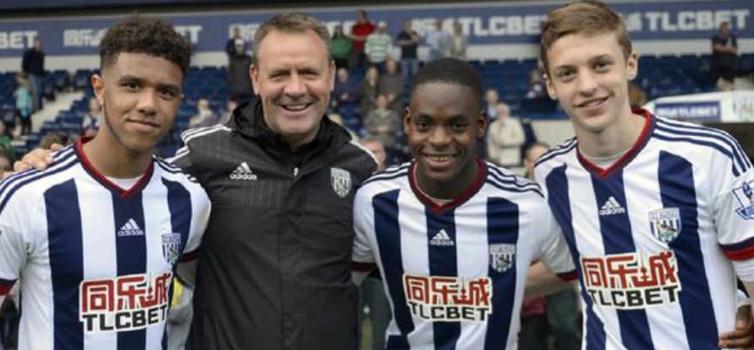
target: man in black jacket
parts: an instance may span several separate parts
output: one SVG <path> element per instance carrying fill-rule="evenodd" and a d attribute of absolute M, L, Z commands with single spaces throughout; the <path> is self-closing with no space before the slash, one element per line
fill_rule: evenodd
<path fill-rule="evenodd" d="M 29 78 L 32 96 L 32 110 L 35 112 L 42 108 L 44 73 L 44 63 L 45 55 L 42 49 L 42 43 L 40 37 L 35 37 L 33 41 L 33 46 L 24 52 L 22 59 L 22 70 Z"/>
<path fill-rule="evenodd" d="M 350 255 L 353 238 L 352 223 L 352 201 L 356 187 L 376 169 L 376 162 L 367 152 L 352 142 L 348 133 L 324 116 L 334 82 L 335 66 L 329 55 L 329 38 L 326 28 L 310 16 L 291 14 L 277 16 L 267 21 L 256 33 L 252 82 L 258 99 L 237 108 L 229 124 L 188 131 L 184 135 L 185 147 L 178 151 L 175 161 L 200 181 L 212 200 L 213 210 L 202 247 L 196 281 L 193 324 L 188 348 L 202 349 L 356 349 L 356 290 L 350 279 Z"/>

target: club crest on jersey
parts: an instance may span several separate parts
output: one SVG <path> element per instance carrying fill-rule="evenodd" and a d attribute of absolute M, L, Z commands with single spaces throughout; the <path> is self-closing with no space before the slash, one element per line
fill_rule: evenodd
<path fill-rule="evenodd" d="M 352 185 L 351 176 L 350 172 L 340 168 L 331 168 L 331 185 L 334 191 L 339 197 L 344 198 L 348 195 L 351 189 Z"/>
<path fill-rule="evenodd" d="M 173 265 L 177 262 L 180 256 L 182 251 L 181 236 L 179 233 L 163 233 L 161 237 L 163 257 L 168 264 Z"/>
<path fill-rule="evenodd" d="M 649 217 L 650 231 L 652 235 L 661 242 L 666 244 L 674 240 L 681 233 L 681 220 L 679 208 L 664 208 L 655 210 L 649 212 Z"/>
<path fill-rule="evenodd" d="M 754 181 L 750 181 L 745 183 L 740 187 L 733 189 L 733 193 L 739 203 L 739 208 L 736 209 L 736 213 L 744 219 L 747 220 L 754 220 L 754 190 L 751 185 L 754 185 Z"/>
<path fill-rule="evenodd" d="M 515 244 L 489 244 L 489 253 L 490 267 L 494 270 L 499 273 L 503 273 L 509 270 L 514 264 L 516 249 Z"/>

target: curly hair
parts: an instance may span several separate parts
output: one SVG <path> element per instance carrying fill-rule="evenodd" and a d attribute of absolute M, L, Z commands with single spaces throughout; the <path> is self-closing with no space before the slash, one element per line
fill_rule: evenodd
<path fill-rule="evenodd" d="M 141 53 L 163 58 L 177 65 L 185 75 L 189 67 L 191 52 L 191 45 L 185 38 L 175 31 L 172 24 L 165 20 L 159 18 L 134 15 L 117 22 L 109 28 L 100 43 L 100 50 L 101 68 L 115 63 L 120 53 Z"/>

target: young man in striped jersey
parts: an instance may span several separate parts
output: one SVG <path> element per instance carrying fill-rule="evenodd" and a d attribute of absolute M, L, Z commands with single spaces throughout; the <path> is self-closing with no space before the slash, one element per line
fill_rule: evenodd
<path fill-rule="evenodd" d="M 737 347 L 751 341 L 744 326 L 736 332 L 737 340 L 722 332 L 735 329 L 737 276 L 751 293 L 754 279 L 754 201 L 747 192 L 754 184 L 752 165 L 737 142 L 725 132 L 687 123 L 658 118 L 643 109 L 630 110 L 627 83 L 637 75 L 637 55 L 632 49 L 625 26 L 619 15 L 600 2 L 586 1 L 566 5 L 551 12 L 543 26 L 541 54 L 546 73 L 546 86 L 550 96 L 558 100 L 572 122 L 576 137 L 555 148 L 540 158 L 535 170 L 536 179 L 547 191 L 549 204 L 563 231 L 576 263 L 584 306 L 584 341 L 587 349 L 708 349 L 720 347 Z"/>
<path fill-rule="evenodd" d="M 209 215 L 210 202 L 203 189 L 185 174 L 152 155 L 157 142 L 172 126 L 181 98 L 181 86 L 189 63 L 190 46 L 168 22 L 155 18 L 134 16 L 119 22 L 108 30 L 100 44 L 101 72 L 91 78 L 96 98 L 104 109 L 104 125 L 93 139 L 84 139 L 58 152 L 49 168 L 41 171 L 31 170 L 18 173 L 0 183 L 0 303 L 14 283 L 20 283 L 22 298 L 19 349 L 162 349 L 166 348 L 165 323 L 171 294 L 170 287 L 179 258 L 197 249 Z"/>
<path fill-rule="evenodd" d="M 416 76 L 413 82 L 410 105 L 404 120 L 404 129 L 415 160 L 376 174 L 359 189 L 354 202 L 354 223 L 356 234 L 353 256 L 356 267 L 367 268 L 376 262 L 381 273 L 394 316 L 386 335 L 386 349 L 492 349 L 515 348 L 517 344 L 520 308 L 524 290 L 524 281 L 531 261 L 540 259 L 567 280 L 575 278 L 573 264 L 539 186 L 504 169 L 478 159 L 476 155 L 476 140 L 483 136 L 486 123 L 481 106 L 481 79 L 471 66 L 459 60 L 447 58 L 428 63 Z"/>

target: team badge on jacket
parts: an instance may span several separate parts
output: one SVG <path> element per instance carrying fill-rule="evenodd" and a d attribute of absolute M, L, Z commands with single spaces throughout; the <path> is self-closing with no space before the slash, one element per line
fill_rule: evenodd
<path fill-rule="evenodd" d="M 348 195 L 351 189 L 352 185 L 351 176 L 350 172 L 340 168 L 331 168 L 331 185 L 334 191 L 339 197 L 344 198 Z"/>
<path fill-rule="evenodd" d="M 650 230 L 652 235 L 661 242 L 666 244 L 672 241 L 680 234 L 681 228 L 681 220 L 679 208 L 664 208 L 655 210 L 649 212 L 649 216 Z"/>
<path fill-rule="evenodd" d="M 489 249 L 490 267 L 494 270 L 499 273 L 503 273 L 509 270 L 513 266 L 515 257 L 516 249 L 515 244 L 501 244 L 490 244 Z"/>
<path fill-rule="evenodd" d="M 740 205 L 736 211 L 742 218 L 746 220 L 750 220 L 754 219 L 754 189 L 752 189 L 752 184 L 754 184 L 754 181 L 748 181 L 742 186 L 734 189 L 733 192 Z"/>
<path fill-rule="evenodd" d="M 161 239 L 162 237 L 162 248 L 163 256 L 165 260 L 168 264 L 173 265 L 177 262 L 180 257 L 182 249 L 181 244 L 181 235 L 178 233 L 163 233 Z"/>

